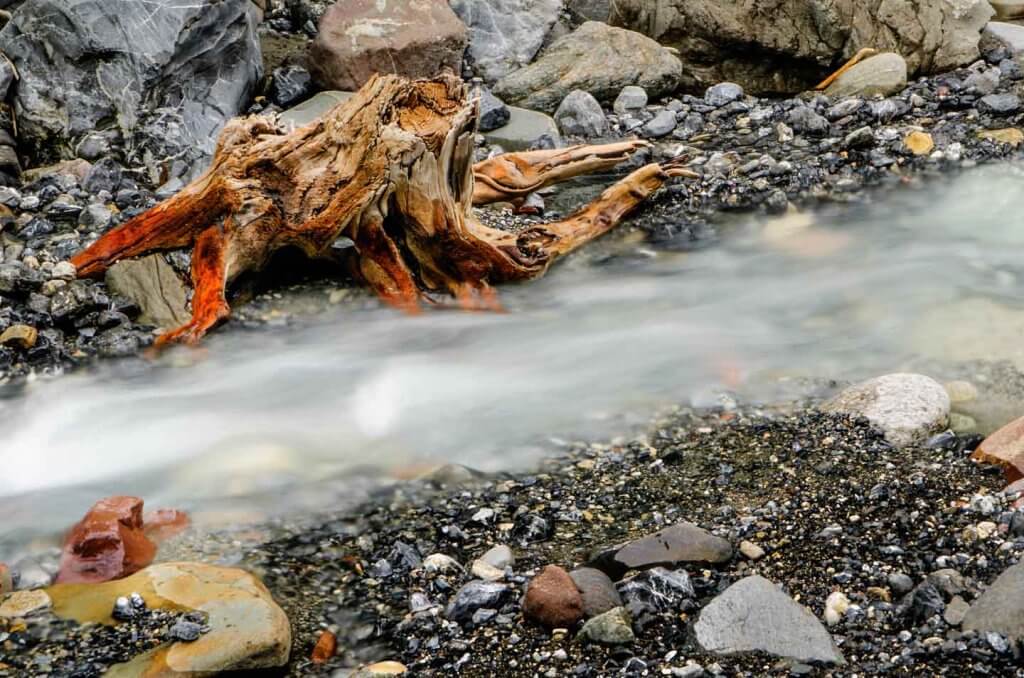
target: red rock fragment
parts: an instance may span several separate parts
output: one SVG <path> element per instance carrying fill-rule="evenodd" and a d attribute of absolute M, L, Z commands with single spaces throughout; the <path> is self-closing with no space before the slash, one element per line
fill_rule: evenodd
<path fill-rule="evenodd" d="M 321 664 L 325 663 L 330 659 L 335 656 L 337 645 L 337 640 L 335 634 L 329 631 L 324 631 L 319 637 L 311 655 L 311 660 L 316 664 Z"/>
<path fill-rule="evenodd" d="M 115 496 L 98 501 L 78 524 L 72 528 L 65 540 L 57 583 L 97 583 L 125 577 L 149 565 L 155 556 L 157 546 L 144 534 L 142 513 L 143 501 L 137 497 Z"/>
<path fill-rule="evenodd" d="M 146 514 L 144 520 L 144 531 L 146 536 L 158 543 L 166 540 L 184 531 L 190 525 L 190 518 L 186 512 L 175 509 L 159 509 Z"/>
<path fill-rule="evenodd" d="M 980 444 L 972 455 L 973 460 L 1002 466 L 1008 482 L 1012 483 L 1024 477 L 1024 416 L 1006 425 L 990 435 Z"/>
<path fill-rule="evenodd" d="M 549 628 L 566 628 L 572 626 L 583 617 L 583 599 L 574 581 L 563 568 L 553 565 L 548 565 L 541 570 L 539 574 L 530 581 L 524 597 L 523 608 L 526 616 L 539 622 Z"/>

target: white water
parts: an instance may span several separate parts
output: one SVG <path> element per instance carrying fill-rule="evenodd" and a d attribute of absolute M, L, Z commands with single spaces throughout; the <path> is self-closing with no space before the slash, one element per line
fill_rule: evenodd
<path fill-rule="evenodd" d="M 141 494 L 149 504 L 226 511 L 237 505 L 271 514 L 323 500 L 313 489 L 318 481 L 361 466 L 400 470 L 430 462 L 457 462 L 484 469 L 522 466 L 554 446 L 550 436 L 600 436 L 627 432 L 657 406 L 682 401 L 710 404 L 724 387 L 754 398 L 774 398 L 782 376 L 857 378 L 894 370 L 919 355 L 951 361 L 981 357 L 1008 358 L 1024 364 L 1019 332 L 1024 330 L 1022 269 L 1024 173 L 1015 168 L 991 167 L 882 196 L 874 207 L 833 207 L 808 219 L 741 218 L 724 230 L 722 243 L 690 254 L 658 253 L 647 246 L 612 237 L 559 266 L 545 280 L 502 290 L 508 314 L 468 314 L 438 311 L 411 318 L 389 310 L 335 311 L 294 328 L 246 331 L 230 326 L 214 333 L 201 352 L 169 355 L 155 365 L 107 364 L 97 370 L 31 384 L 21 396 L 0 401 L 0 543 L 7 537 L 48 533 L 72 522 L 99 496 L 114 493 Z M 988 309 L 988 328 L 969 317 L 979 304 Z M 596 266 L 594 254 L 619 254 L 619 258 Z"/>

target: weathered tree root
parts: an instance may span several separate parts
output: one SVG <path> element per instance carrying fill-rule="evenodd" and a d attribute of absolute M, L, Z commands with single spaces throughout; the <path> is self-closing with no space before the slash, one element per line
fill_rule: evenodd
<path fill-rule="evenodd" d="M 540 188 L 577 175 L 611 168 L 647 143 L 639 141 L 504 155 L 470 166 L 479 111 L 476 102 L 467 103 L 465 86 L 453 76 L 412 82 L 396 76 L 375 76 L 352 98 L 310 124 L 290 132 L 264 116 L 232 120 L 223 130 L 210 170 L 178 194 L 111 231 L 71 260 L 81 276 L 98 276 L 118 260 L 160 250 L 192 247 L 193 317 L 188 324 L 158 337 L 158 346 L 171 342 L 195 343 L 229 312 L 224 288 L 241 273 L 263 267 L 273 252 L 287 246 L 298 247 L 311 257 L 325 256 L 340 235 L 356 243 L 349 261 L 353 273 L 387 302 L 410 311 L 418 308 L 424 292 L 452 293 L 465 307 L 496 306 L 491 284 L 540 277 L 554 259 L 605 233 L 673 176 L 695 176 L 680 166 L 652 164 L 642 167 L 604 192 L 595 202 L 568 218 L 514 234 L 486 227 L 474 218 L 472 204 L 518 200 Z"/>

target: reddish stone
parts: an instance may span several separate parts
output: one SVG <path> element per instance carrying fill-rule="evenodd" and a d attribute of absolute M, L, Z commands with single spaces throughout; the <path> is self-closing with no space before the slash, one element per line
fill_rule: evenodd
<path fill-rule="evenodd" d="M 523 604 L 524 614 L 550 628 L 566 628 L 572 626 L 583 617 L 583 599 L 572 578 L 563 568 L 553 565 L 548 565 L 542 569 L 538 575 L 531 580 L 527 588 Z"/>
<path fill-rule="evenodd" d="M 331 5 L 321 19 L 317 36 L 310 49 L 310 68 L 318 83 L 329 88 L 355 91 L 376 73 L 393 73 L 411 78 L 433 77 L 446 68 L 459 72 L 466 43 L 466 27 L 449 7 L 447 0 L 402 0 L 387 2 L 376 0 L 347 0 Z"/>
<path fill-rule="evenodd" d="M 329 631 L 324 631 L 319 637 L 312 653 L 311 660 L 316 664 L 324 664 L 336 654 L 337 640 L 335 634 Z"/>
<path fill-rule="evenodd" d="M 997 430 L 986 438 L 978 447 L 971 458 L 977 461 L 999 465 L 1003 467 L 1007 480 L 1012 483 L 1024 477 L 1024 416 Z"/>
<path fill-rule="evenodd" d="M 174 509 L 159 509 L 146 514 L 144 520 L 144 529 L 145 535 L 155 542 L 162 542 L 184 531 L 190 525 L 190 518 L 186 512 Z"/>
<path fill-rule="evenodd" d="M 98 501 L 80 522 L 73 527 L 65 540 L 57 583 L 97 583 L 125 577 L 149 565 L 155 556 L 157 546 L 144 534 L 142 514 L 143 500 L 134 497 L 116 496 Z"/>

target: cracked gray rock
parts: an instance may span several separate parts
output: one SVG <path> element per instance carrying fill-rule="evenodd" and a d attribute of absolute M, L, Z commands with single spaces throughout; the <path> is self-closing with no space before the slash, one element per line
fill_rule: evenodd
<path fill-rule="evenodd" d="M 192 174 L 212 153 L 219 132 L 226 121 L 244 111 L 262 74 L 261 50 L 256 31 L 258 9 L 248 0 L 196 0 L 186 3 L 170 0 L 27 0 L 0 33 L 0 49 L 12 60 L 21 76 L 14 99 L 21 143 L 40 156 L 70 158 L 77 143 L 95 129 L 115 129 L 120 133 L 131 161 L 163 172 L 170 163 L 179 174 Z"/>

